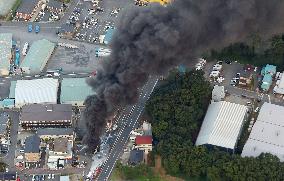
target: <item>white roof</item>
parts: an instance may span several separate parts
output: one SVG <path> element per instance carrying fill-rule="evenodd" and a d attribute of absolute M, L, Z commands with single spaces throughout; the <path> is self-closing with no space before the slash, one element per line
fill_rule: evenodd
<path fill-rule="evenodd" d="M 16 84 L 15 93 L 15 103 L 18 107 L 19 106 L 26 104 L 41 103 L 57 103 L 57 94 L 58 86 L 59 84 L 57 79 L 47 78 L 43 78 L 45 79 L 24 80 L 18 80 Z"/>
<path fill-rule="evenodd" d="M 278 83 L 279 84 L 274 87 L 274 92 L 280 94 L 284 94 L 284 76 L 281 76 L 281 78 Z"/>
<path fill-rule="evenodd" d="M 247 106 L 222 101 L 220 102 L 214 102 L 210 104 L 205 117 L 200 131 L 198 137 L 196 141 L 196 145 L 200 145 L 207 144 L 218 146 L 225 148 L 234 149 L 242 127 L 247 110 Z"/>
<path fill-rule="evenodd" d="M 221 98 L 222 100 L 225 96 L 225 93 L 224 86 L 221 86 L 215 85 L 212 91 L 212 100 L 217 101 L 221 101 Z"/>
<path fill-rule="evenodd" d="M 284 118 L 283 119 L 284 111 L 284 107 L 268 103 L 264 103 L 260 111 L 258 118 L 253 127 L 250 135 L 244 147 L 242 152 L 242 156 L 251 156 L 256 157 L 263 153 L 267 152 L 278 156 L 281 161 L 284 161 Z"/>
<path fill-rule="evenodd" d="M 60 181 L 69 181 L 69 176 L 60 176 Z"/>

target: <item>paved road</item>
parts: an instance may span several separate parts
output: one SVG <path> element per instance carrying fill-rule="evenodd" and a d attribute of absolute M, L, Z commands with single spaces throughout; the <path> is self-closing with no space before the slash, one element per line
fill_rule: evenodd
<path fill-rule="evenodd" d="M 117 161 L 123 152 L 124 147 L 128 141 L 128 138 L 130 133 L 136 125 L 139 118 L 144 109 L 146 103 L 158 81 L 158 77 L 152 77 L 146 84 L 142 89 L 141 92 L 138 102 L 134 105 L 130 106 L 127 107 L 124 115 L 120 118 L 119 122 L 125 122 L 125 125 L 121 130 L 111 150 L 106 162 L 104 163 L 102 167 L 102 171 L 97 180 L 101 181 L 108 180 L 113 169 Z"/>

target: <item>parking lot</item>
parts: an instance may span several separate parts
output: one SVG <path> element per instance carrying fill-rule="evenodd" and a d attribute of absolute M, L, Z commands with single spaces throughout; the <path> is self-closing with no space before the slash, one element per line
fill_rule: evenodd
<path fill-rule="evenodd" d="M 95 49 L 88 49 L 90 48 L 83 46 L 85 45 L 82 45 L 77 49 L 62 47 L 57 47 L 55 51 L 49 61 L 47 67 L 48 70 L 53 70 L 62 68 L 64 73 L 90 73 L 97 69 L 99 61 L 103 61 L 101 60 L 103 59 L 95 57 Z"/>
<path fill-rule="evenodd" d="M 131 0 L 122 0 L 118 1 L 112 0 L 104 1 L 98 1 L 97 5 L 95 6 L 90 2 L 78 3 L 66 23 L 70 24 L 76 24 L 76 22 L 82 24 L 78 31 L 75 35 L 74 39 L 80 41 L 85 41 L 91 43 L 99 43 L 99 36 L 105 34 L 107 29 L 110 28 L 115 27 L 115 24 L 120 11 L 127 5 L 135 3 Z"/>

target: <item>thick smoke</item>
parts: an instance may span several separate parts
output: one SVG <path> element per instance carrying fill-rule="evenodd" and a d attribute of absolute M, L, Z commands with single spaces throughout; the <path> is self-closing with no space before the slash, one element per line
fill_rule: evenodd
<path fill-rule="evenodd" d="M 87 131 L 84 141 L 88 144 L 90 149 L 94 149 L 99 142 L 99 137 L 106 122 L 106 117 L 111 115 L 113 111 L 117 106 L 132 104 L 137 100 L 138 94 L 137 88 L 141 87 L 147 80 L 150 75 L 156 75 L 163 74 L 181 63 L 191 65 L 196 56 L 203 52 L 212 49 L 217 49 L 225 46 L 231 43 L 242 41 L 252 33 L 256 32 L 264 37 L 269 37 L 273 34 L 283 32 L 284 26 L 284 22 L 282 18 L 284 17 L 284 2 L 281 0 L 175 0 L 166 7 L 155 4 L 145 7 L 132 7 L 125 10 L 122 14 L 111 44 L 112 53 L 110 57 L 102 63 L 102 67 L 94 79 L 89 80 L 89 84 L 93 87 L 97 94 L 87 98 L 85 116 Z"/>

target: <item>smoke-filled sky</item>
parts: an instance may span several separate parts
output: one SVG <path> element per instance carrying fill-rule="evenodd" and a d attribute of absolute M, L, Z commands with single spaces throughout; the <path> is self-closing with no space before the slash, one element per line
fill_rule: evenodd
<path fill-rule="evenodd" d="M 145 7 L 133 7 L 126 9 L 122 12 L 121 16 L 111 43 L 112 54 L 108 59 L 103 62 L 102 67 L 95 78 L 88 81 L 89 85 L 93 87 L 97 94 L 89 97 L 85 100 L 86 108 L 84 118 L 87 130 L 84 141 L 92 151 L 99 142 L 99 137 L 103 130 L 106 121 L 106 117 L 112 114 L 113 110 L 119 105 L 123 106 L 134 103 L 138 97 L 138 93 L 137 88 L 141 87 L 147 80 L 150 75 L 158 75 L 166 73 L 172 68 L 182 63 L 189 65 L 194 64 L 194 59 L 207 50 L 221 48 L 231 43 L 243 41 L 251 34 L 256 32 L 263 37 L 271 37 L 273 34 L 282 33 L 284 28 L 284 1 L 280 0 L 175 0 L 166 7 L 155 4 Z"/>

